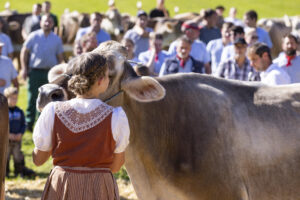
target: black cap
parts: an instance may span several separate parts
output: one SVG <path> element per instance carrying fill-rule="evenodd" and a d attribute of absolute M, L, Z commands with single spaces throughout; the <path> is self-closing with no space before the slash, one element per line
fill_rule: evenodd
<path fill-rule="evenodd" d="M 144 16 L 148 17 L 148 14 L 143 10 L 139 10 L 137 13 L 137 17 Z"/>
<path fill-rule="evenodd" d="M 234 41 L 234 45 L 240 44 L 244 44 L 247 45 L 247 44 L 244 38 L 239 38 Z"/>

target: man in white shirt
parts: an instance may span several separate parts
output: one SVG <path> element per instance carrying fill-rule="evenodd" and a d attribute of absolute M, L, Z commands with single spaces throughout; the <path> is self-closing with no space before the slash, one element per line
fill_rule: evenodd
<path fill-rule="evenodd" d="M 285 70 L 279 67 L 276 63 L 272 63 L 272 57 L 271 59 L 270 49 L 266 44 L 262 43 L 257 43 L 249 47 L 248 54 L 249 59 L 251 64 L 255 69 L 256 71 L 260 72 L 260 76 L 261 82 L 266 84 L 269 85 L 275 85 L 290 84 L 291 80 L 289 76 Z"/>
<path fill-rule="evenodd" d="M 298 40 L 294 35 L 290 34 L 286 36 L 283 39 L 282 47 L 284 52 L 280 53 L 280 54 L 277 58 L 273 60 L 273 62 L 278 64 L 279 67 L 281 67 L 286 70 L 290 77 L 292 83 L 299 83 L 300 81 L 300 57 L 296 53 L 298 44 Z"/>
<path fill-rule="evenodd" d="M 0 42 L 5 44 L 4 45 L 2 48 L 2 52 L 1 55 L 6 56 L 12 59 L 13 57 L 13 51 L 14 51 L 10 37 L 6 34 L 2 32 L 2 29 L 5 23 L 4 22 L 3 18 L 1 16 L 0 19 Z"/>

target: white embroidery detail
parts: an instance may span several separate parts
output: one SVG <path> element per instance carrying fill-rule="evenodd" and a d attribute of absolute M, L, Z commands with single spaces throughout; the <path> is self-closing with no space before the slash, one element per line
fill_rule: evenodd
<path fill-rule="evenodd" d="M 81 113 L 77 111 L 67 102 L 59 102 L 61 103 L 57 103 L 55 107 L 55 111 L 58 117 L 65 126 L 71 131 L 75 133 L 77 133 L 82 132 L 94 127 L 104 120 L 107 116 L 113 112 L 113 107 L 103 103 L 98 106 L 93 110 L 87 113 Z"/>

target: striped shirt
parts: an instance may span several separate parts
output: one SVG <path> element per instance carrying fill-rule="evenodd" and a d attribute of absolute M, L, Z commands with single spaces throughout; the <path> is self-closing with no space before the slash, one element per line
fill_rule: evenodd
<path fill-rule="evenodd" d="M 231 58 L 224 62 L 221 62 L 215 75 L 218 77 L 220 77 L 228 79 L 233 79 L 237 80 L 248 81 L 249 74 L 253 72 L 254 72 L 254 68 L 250 66 L 250 63 L 247 57 L 242 67 L 239 67 L 235 59 L 233 58 Z"/>

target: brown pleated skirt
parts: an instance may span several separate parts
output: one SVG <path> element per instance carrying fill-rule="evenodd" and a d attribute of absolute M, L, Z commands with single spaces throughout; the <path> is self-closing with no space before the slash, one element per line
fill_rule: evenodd
<path fill-rule="evenodd" d="M 42 196 L 42 200 L 119 200 L 119 194 L 117 185 L 115 180 L 110 170 L 109 169 L 89 168 L 84 168 L 78 167 L 74 168 L 66 167 L 60 167 L 56 166 L 51 172 L 46 183 Z"/>

